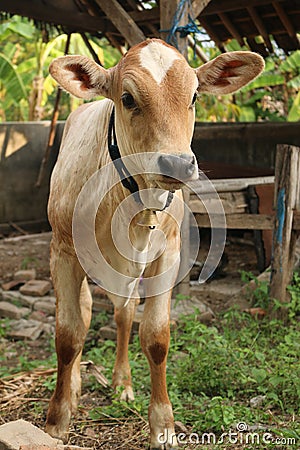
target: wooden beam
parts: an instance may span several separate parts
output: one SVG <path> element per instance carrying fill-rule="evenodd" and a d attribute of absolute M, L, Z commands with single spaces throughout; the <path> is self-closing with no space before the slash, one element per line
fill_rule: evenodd
<path fill-rule="evenodd" d="M 212 0 L 193 0 L 192 5 L 192 14 L 194 18 L 197 18 L 202 12 L 210 2 Z"/>
<path fill-rule="evenodd" d="M 242 37 L 236 27 L 232 22 L 229 17 L 228 14 L 224 13 L 219 13 L 218 15 L 229 32 L 238 42 L 241 47 L 242 47 L 245 45 Z"/>
<path fill-rule="evenodd" d="M 254 7 L 250 5 L 247 9 L 247 10 L 253 21 L 253 22 L 261 36 L 262 36 L 267 47 L 270 52 L 273 52 L 273 47 L 271 42 L 267 31 L 263 22 L 261 18 Z"/>
<path fill-rule="evenodd" d="M 285 27 L 290 37 L 298 39 L 297 38 L 296 32 L 289 18 L 280 4 L 276 1 L 275 0 L 272 4 L 278 15 L 282 23 Z"/>
<path fill-rule="evenodd" d="M 106 35 L 107 38 L 113 47 L 115 47 L 121 54 L 123 56 L 126 54 L 127 50 L 125 46 L 120 45 L 119 41 L 115 38 L 113 33 L 111 33 L 107 32 Z"/>
<path fill-rule="evenodd" d="M 109 19 L 119 31 L 131 47 L 141 42 L 146 39 L 145 35 L 142 31 L 136 24 L 130 16 L 119 3 L 117 0 L 95 0 L 95 1 Z"/>
<path fill-rule="evenodd" d="M 207 33 L 210 37 L 216 44 L 222 52 L 226 52 L 226 50 L 223 43 L 215 31 L 209 24 L 203 16 L 202 17 L 201 15 L 199 19 L 201 24 L 205 29 Z"/>
<path fill-rule="evenodd" d="M 68 10 L 56 7 L 49 7 L 40 0 L 32 0 L 29 2 L 25 2 L 21 0 L 1 0 L 0 10 L 11 14 L 15 14 L 33 19 L 38 21 L 60 25 L 68 28 L 70 32 L 84 31 L 93 32 L 105 32 L 108 27 L 104 20 L 100 18 L 93 17 L 87 13 L 83 13 L 77 10 Z"/>
<path fill-rule="evenodd" d="M 202 13 L 202 16 L 205 16 L 214 14 L 218 14 L 221 12 L 227 12 L 245 9 L 249 6 L 250 0 L 223 0 L 221 1 L 213 1 L 209 3 Z M 251 0 L 251 5 L 255 7 L 270 4 L 270 0 Z"/>

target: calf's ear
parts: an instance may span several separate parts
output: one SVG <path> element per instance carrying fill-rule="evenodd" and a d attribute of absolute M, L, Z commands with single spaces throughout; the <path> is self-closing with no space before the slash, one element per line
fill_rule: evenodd
<path fill-rule="evenodd" d="M 236 51 L 222 54 L 196 69 L 195 68 L 199 83 L 198 92 L 202 92 L 220 95 L 233 93 L 250 82 L 260 74 L 264 68 L 264 61 L 262 57 L 255 53 L 244 51 Z"/>
<path fill-rule="evenodd" d="M 57 81 L 59 85 L 71 94 L 79 98 L 90 99 L 98 95 L 108 96 L 110 84 L 110 70 L 107 70 L 97 64 L 88 57 L 74 55 L 76 56 L 65 56 L 57 58 L 50 63 L 49 71 L 52 77 Z"/>

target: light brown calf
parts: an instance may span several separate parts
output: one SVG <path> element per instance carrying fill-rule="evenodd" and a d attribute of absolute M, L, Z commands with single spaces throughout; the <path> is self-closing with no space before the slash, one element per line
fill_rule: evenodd
<path fill-rule="evenodd" d="M 133 396 L 127 351 L 140 277 L 144 277 L 147 297 L 140 332 L 141 345 L 150 365 L 152 390 L 149 410 L 150 448 L 168 449 L 176 447 L 172 409 L 168 396 L 166 382 L 166 362 L 169 344 L 169 316 L 171 289 L 175 282 L 179 264 L 180 242 L 180 225 L 183 215 L 180 186 L 184 183 L 198 178 L 197 164 L 190 146 L 194 124 L 196 95 L 206 92 L 218 95 L 234 92 L 259 74 L 264 66 L 261 56 L 247 52 L 237 52 L 224 54 L 196 69 L 192 69 L 181 55 L 172 47 L 159 40 L 149 40 L 130 49 L 116 67 L 106 70 L 86 57 L 78 56 L 64 56 L 53 61 L 49 71 L 62 87 L 75 96 L 88 99 L 101 94 L 107 99 L 83 105 L 71 114 L 66 124 L 59 156 L 52 175 L 49 205 L 49 217 L 53 231 L 51 250 L 51 271 L 57 299 L 56 346 L 58 361 L 57 385 L 49 406 L 46 429 L 49 434 L 67 440 L 70 417 L 76 410 L 81 388 L 80 361 L 83 346 L 90 323 L 92 301 L 86 278 L 86 272 L 104 287 L 115 307 L 115 317 L 117 325 L 117 353 L 113 376 L 113 387 L 123 386 L 122 398 L 132 400 Z M 132 175 L 127 186 L 119 183 L 112 185 L 112 178 L 121 179 L 111 161 L 108 145 L 112 138 L 115 151 L 118 146 L 126 176 Z M 156 210 L 159 223 L 154 230 L 144 222 L 142 209 Z M 160 432 L 169 437 L 164 444 L 159 438 Z M 99 248 L 99 256 L 90 242 L 94 239 Z M 176 191 L 171 202 L 170 191 Z M 152 260 L 147 256 L 152 251 Z"/>

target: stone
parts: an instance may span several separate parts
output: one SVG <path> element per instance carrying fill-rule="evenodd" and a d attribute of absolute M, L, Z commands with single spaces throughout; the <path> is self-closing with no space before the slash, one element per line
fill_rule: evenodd
<path fill-rule="evenodd" d="M 17 321 L 13 321 L 9 324 L 11 325 L 11 330 L 6 334 L 11 338 L 17 340 L 29 340 L 34 341 L 40 336 L 44 329 L 44 324 L 40 322 L 32 320 L 21 319 Z"/>
<path fill-rule="evenodd" d="M 28 307 L 32 308 L 34 303 L 38 300 L 36 297 L 27 296 L 23 295 L 19 292 L 15 291 L 4 291 L 3 290 L 2 295 L 3 300 L 8 301 L 16 301 L 22 305 Z"/>
<path fill-rule="evenodd" d="M 113 328 L 109 326 L 104 326 L 100 328 L 100 334 L 101 338 L 106 339 L 113 340 L 111 341 L 116 341 L 117 339 L 117 333 L 116 329 Z"/>
<path fill-rule="evenodd" d="M 20 319 L 30 313 L 30 309 L 25 307 L 21 308 L 16 306 L 11 303 L 5 301 L 1 301 L 0 304 L 0 316 L 3 317 L 13 319 Z"/>
<path fill-rule="evenodd" d="M 199 315 L 198 319 L 199 321 L 200 322 L 207 325 L 211 323 L 213 320 L 215 316 L 214 315 L 212 312 L 213 311 L 207 311 Z"/>
<path fill-rule="evenodd" d="M 251 398 L 249 403 L 251 408 L 257 408 L 261 406 L 263 406 L 262 405 L 266 399 L 266 396 L 264 395 L 258 395 L 258 396 Z"/>
<path fill-rule="evenodd" d="M 25 281 L 34 280 L 36 277 L 36 270 L 34 269 L 29 269 L 25 270 L 20 270 L 14 273 L 14 280 L 20 280 Z"/>
<path fill-rule="evenodd" d="M 13 280 L 2 284 L 2 288 L 4 291 L 17 290 L 24 284 L 25 284 L 26 281 L 22 280 Z"/>
<path fill-rule="evenodd" d="M 56 449 L 60 445 L 62 445 L 62 441 L 53 438 L 49 435 L 35 426 L 28 422 L 21 419 L 20 420 L 12 421 L 0 426 L 0 450 L 19 450 L 20 448 L 34 450 Z"/>
<path fill-rule="evenodd" d="M 52 286 L 51 282 L 46 280 L 29 280 L 25 285 L 20 288 L 20 292 L 25 295 L 38 296 L 43 296 L 49 292 L 51 290 Z"/>
<path fill-rule="evenodd" d="M 42 311 L 38 310 L 39 311 L 34 311 L 30 314 L 29 319 L 31 320 L 40 321 L 38 322 L 48 323 L 48 318 L 46 314 Z"/>
<path fill-rule="evenodd" d="M 47 296 L 42 299 L 35 302 L 34 305 L 34 310 L 43 312 L 51 315 L 55 315 L 56 307 L 56 301 L 55 297 Z"/>

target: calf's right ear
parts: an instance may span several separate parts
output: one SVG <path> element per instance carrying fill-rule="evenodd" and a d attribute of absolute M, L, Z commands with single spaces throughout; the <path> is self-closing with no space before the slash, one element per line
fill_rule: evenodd
<path fill-rule="evenodd" d="M 49 67 L 49 71 L 52 77 L 57 81 L 59 85 L 71 94 L 77 97 L 85 99 L 91 99 L 96 96 L 102 95 L 107 97 L 110 87 L 111 71 L 103 68 L 88 57 L 74 55 L 76 56 L 65 56 L 54 59 Z"/>

